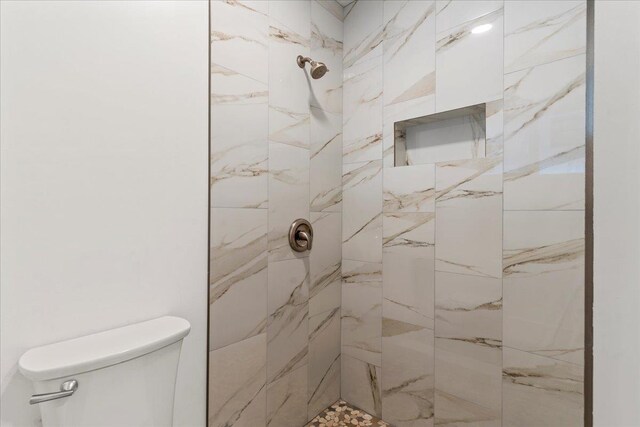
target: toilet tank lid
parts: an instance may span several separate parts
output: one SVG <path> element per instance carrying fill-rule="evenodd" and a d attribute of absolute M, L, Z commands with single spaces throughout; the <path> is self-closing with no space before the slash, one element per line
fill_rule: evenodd
<path fill-rule="evenodd" d="M 102 368 L 126 361 L 149 353 L 179 341 L 185 337 L 190 331 L 190 323 L 186 320 L 178 317 L 166 316 L 155 319 L 73 339 L 31 349 L 22 355 L 19 361 L 19 368 L 23 375 L 32 380 L 39 381 L 65 377 Z"/>

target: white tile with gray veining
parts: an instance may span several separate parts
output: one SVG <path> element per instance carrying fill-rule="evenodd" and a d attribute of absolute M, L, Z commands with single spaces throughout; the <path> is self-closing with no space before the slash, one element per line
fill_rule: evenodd
<path fill-rule="evenodd" d="M 451 273 L 436 272 L 436 319 L 435 323 L 436 341 L 436 389 L 454 397 L 491 409 L 496 413 L 500 413 L 501 401 L 502 300 L 502 281 L 498 278 L 483 277 Z"/>
<path fill-rule="evenodd" d="M 268 385 L 267 390 L 267 427 L 285 427 L 302 426 L 307 422 L 306 411 L 307 407 L 306 396 L 308 380 L 307 373 L 307 365 L 298 368 L 284 377 Z"/>
<path fill-rule="evenodd" d="M 381 338 L 382 316 L 382 265 L 378 263 L 372 263 L 343 260 L 342 273 L 343 277 L 342 292 L 342 316 L 341 320 L 342 340 L 342 354 L 350 356 L 377 366 L 381 366 Z"/>
<path fill-rule="evenodd" d="M 343 47 L 343 22 L 339 19 L 320 3 L 314 0 L 311 4 L 311 59 L 325 63 L 329 71 L 320 79 L 310 80 L 311 92 L 311 106 L 336 114 L 342 113 L 342 109 Z"/>
<path fill-rule="evenodd" d="M 584 211 L 514 211 L 505 213 L 504 224 L 504 342 L 506 346 L 578 364 L 583 364 L 584 352 Z"/>
<path fill-rule="evenodd" d="M 433 330 L 396 319 L 387 317 L 386 311 L 383 323 L 382 351 L 384 363 L 382 371 L 382 404 L 384 420 L 398 427 L 432 427 L 434 423 L 434 335 Z"/>
<path fill-rule="evenodd" d="M 382 55 L 382 43 L 384 38 L 383 25 L 383 9 L 382 0 L 355 1 L 346 13 L 344 20 L 344 68 L 346 69 L 356 64 L 367 60 L 373 57 Z"/>
<path fill-rule="evenodd" d="M 269 32 L 268 3 L 263 1 L 256 1 L 244 0 L 234 1 L 212 0 L 210 4 L 211 46 L 211 58 L 214 63 L 263 83 L 268 83 L 268 69 L 258 64 L 266 64 L 268 60 L 268 42 Z"/>
<path fill-rule="evenodd" d="M 434 309 L 434 245 L 435 213 L 407 213 L 385 213 L 383 221 L 383 293 L 384 301 L 383 305 L 384 317 L 427 328 L 433 329 Z"/>
<path fill-rule="evenodd" d="M 308 39 L 311 32 L 311 2 L 307 0 L 268 0 L 269 17 L 273 21 L 277 21 L 285 27 L 302 36 Z"/>
<path fill-rule="evenodd" d="M 383 82 L 383 63 L 382 56 L 377 56 L 344 70 L 343 89 L 343 163 L 350 163 L 374 160 L 382 159 L 383 104 L 382 100 Z"/>
<path fill-rule="evenodd" d="M 430 164 L 388 168 L 384 169 L 383 197 L 384 199 L 383 212 L 435 212 L 435 165 Z"/>
<path fill-rule="evenodd" d="M 503 422 L 505 426 L 517 425 L 527 427 L 550 426 L 582 426 L 584 421 L 584 392 L 583 367 L 581 366 L 539 356 L 513 349 L 505 348 L 503 364 Z"/>
<path fill-rule="evenodd" d="M 441 32 L 450 28 L 459 26 L 467 22 L 475 20 L 483 16 L 500 9 L 503 7 L 503 0 L 476 0 L 472 1 L 464 0 L 436 0 L 436 9 L 438 24 L 437 31 Z"/>
<path fill-rule="evenodd" d="M 504 114 L 503 107 L 504 103 L 502 99 L 497 100 L 486 103 L 485 110 L 485 157 L 497 157 L 502 158 L 504 149 L 503 135 L 504 131 Z"/>
<path fill-rule="evenodd" d="M 501 349 L 502 341 L 502 280 L 499 278 L 481 277 L 454 273 L 436 272 L 436 287 L 435 300 L 437 337 L 455 340 L 459 340 L 491 348 Z"/>
<path fill-rule="evenodd" d="M 406 127 L 404 131 L 404 142 L 406 153 L 406 164 L 411 165 L 436 163 L 485 157 L 486 148 L 485 125 L 485 116 L 481 111 L 456 117 L 441 118 L 436 121 Z M 402 159 L 396 159 L 396 166 L 403 165 L 397 161 Z"/>
<path fill-rule="evenodd" d="M 508 73 L 565 58 L 585 53 L 586 49 L 586 0 L 542 1 L 538 0 L 516 1 L 505 1 L 505 72 Z"/>
<path fill-rule="evenodd" d="M 505 210 L 559 210 L 584 209 L 585 151 L 585 55 L 577 56 L 506 75 L 505 80 L 504 116 Z"/>
<path fill-rule="evenodd" d="M 309 315 L 314 316 L 324 312 L 331 311 L 341 305 L 341 213 L 317 213 L 311 212 L 310 221 L 314 229 L 313 249 L 309 253 L 310 271 Z"/>
<path fill-rule="evenodd" d="M 300 69 L 296 62 L 297 55 L 309 56 L 310 35 L 297 33 L 274 19 L 270 19 L 269 38 L 269 141 L 276 142 L 307 148 L 309 147 L 309 78 L 306 71 Z"/>
<path fill-rule="evenodd" d="M 211 69 L 211 163 L 210 180 L 211 207 L 267 208 L 268 157 L 268 85 L 213 63 Z M 237 132 L 241 128 L 245 128 L 245 132 Z M 246 123 L 253 124 L 247 128 Z"/>
<path fill-rule="evenodd" d="M 385 167 L 391 167 L 394 163 L 394 122 L 435 112 L 435 3 L 431 1 L 418 2 L 410 1 L 396 1 L 386 0 L 384 4 L 385 38 L 383 45 L 384 57 L 384 72 L 383 153 Z M 419 55 L 414 54 L 419 51 Z"/>
<path fill-rule="evenodd" d="M 413 118 L 426 116 L 435 113 L 435 96 L 426 96 L 399 103 L 384 106 L 383 147 L 383 158 L 384 168 L 392 168 L 395 166 L 403 166 L 409 164 L 407 160 L 407 153 L 397 150 L 396 141 L 398 136 L 394 125 L 398 122 Z"/>
<path fill-rule="evenodd" d="M 344 8 L 338 1 L 334 0 L 315 0 L 319 5 L 323 7 L 338 19 L 342 22 L 344 19 L 344 15 L 345 13 Z M 312 11 L 312 20 L 314 15 Z"/>
<path fill-rule="evenodd" d="M 347 164 L 343 169 L 343 199 L 342 250 L 344 259 L 372 262 L 381 262 L 382 258 L 382 174 L 381 161 L 370 161 L 372 162 Z"/>
<path fill-rule="evenodd" d="M 499 427 L 502 425 L 501 420 L 501 412 L 494 409 L 490 409 L 464 400 L 436 389 L 435 396 L 435 424 L 439 426 L 454 427 Z"/>
<path fill-rule="evenodd" d="M 485 345 L 478 345 L 465 339 L 435 338 L 435 355 L 436 389 L 469 402 L 488 408 L 496 412 L 500 411 L 502 395 L 500 378 L 502 353 L 500 349 Z"/>
<path fill-rule="evenodd" d="M 502 273 L 501 263 L 502 241 L 502 167 L 500 158 L 485 158 L 455 162 L 440 163 L 436 165 L 436 243 L 436 270 L 447 272 L 494 277 L 499 278 Z"/>
<path fill-rule="evenodd" d="M 443 111 L 477 104 L 502 98 L 503 64 L 503 10 L 500 8 L 473 20 L 445 30 L 440 30 L 437 16 L 436 69 L 436 111 Z M 487 29 L 482 32 L 478 32 L 478 28 Z"/>
<path fill-rule="evenodd" d="M 290 248 L 288 240 L 288 233 L 290 225 L 296 218 L 309 218 L 309 150 L 291 145 L 269 142 L 269 149 L 269 232 L 268 236 L 269 242 L 269 257 L 270 261 L 295 258 L 308 257 L 308 252 L 295 252 Z"/>
<path fill-rule="evenodd" d="M 335 308 L 309 318 L 309 369 L 308 400 L 308 418 L 310 419 L 339 399 L 340 395 L 340 355 L 341 351 L 340 318 L 340 308 Z"/>
<path fill-rule="evenodd" d="M 284 377 L 299 367 L 307 364 L 308 344 L 308 297 L 309 293 L 308 258 L 303 258 L 269 263 L 268 276 L 268 311 L 269 315 L 267 329 L 268 344 L 267 349 L 267 376 L 268 384 Z"/>
<path fill-rule="evenodd" d="M 357 359 L 344 354 L 340 357 L 342 366 L 341 371 L 341 398 L 377 417 L 382 416 L 381 382 L 381 368 L 372 364 Z"/>
<path fill-rule="evenodd" d="M 340 212 L 342 205 L 342 116 L 338 114 L 332 114 L 311 106 L 311 130 L 310 169 L 310 210 L 316 212 L 323 211 Z"/>
<path fill-rule="evenodd" d="M 209 378 L 208 427 L 225 427 L 229 426 L 250 427 L 266 425 L 266 334 L 261 334 L 245 340 L 216 350 L 209 353 Z"/>
<path fill-rule="evenodd" d="M 215 208 L 211 210 L 210 262 L 209 321 L 210 349 L 214 350 L 264 332 L 266 328 L 267 310 L 267 211 L 262 209 L 231 209 Z"/>
<path fill-rule="evenodd" d="M 435 1 L 405 1 L 385 0 L 384 5 L 384 32 L 385 38 L 383 43 L 384 57 L 384 107 L 421 98 L 435 96 Z"/>

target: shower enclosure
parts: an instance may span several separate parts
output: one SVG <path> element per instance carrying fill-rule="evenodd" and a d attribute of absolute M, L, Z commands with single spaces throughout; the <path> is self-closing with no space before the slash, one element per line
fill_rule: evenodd
<path fill-rule="evenodd" d="M 311 0 L 267 1 L 211 0 L 211 122 L 209 335 L 208 426 L 303 426 L 339 398 L 394 426 L 575 426 L 584 424 L 585 344 L 584 332 L 585 128 L 587 0 L 565 1 L 361 0 L 357 1 Z M 289 243 L 290 226 L 297 219 L 307 219 L 313 232 L 311 250 L 294 251 Z"/>

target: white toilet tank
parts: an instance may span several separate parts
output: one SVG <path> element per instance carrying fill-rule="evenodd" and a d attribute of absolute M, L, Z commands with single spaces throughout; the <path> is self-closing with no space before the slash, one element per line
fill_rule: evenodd
<path fill-rule="evenodd" d="M 175 383 L 182 341 L 190 330 L 190 322 L 178 317 L 164 317 L 29 350 L 20 358 L 19 367 L 22 374 L 33 381 L 37 394 L 61 392 L 61 384 L 70 380 L 77 380 L 77 389 L 69 396 L 39 403 L 44 427 L 91 427 L 95 426 L 114 427 L 172 426 Z"/>

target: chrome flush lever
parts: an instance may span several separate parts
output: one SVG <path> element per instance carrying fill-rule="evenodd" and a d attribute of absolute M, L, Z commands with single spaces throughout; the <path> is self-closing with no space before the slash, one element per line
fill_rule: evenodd
<path fill-rule="evenodd" d="M 67 397 L 73 395 L 78 388 L 78 382 L 74 379 L 63 382 L 60 387 L 60 391 L 56 392 L 40 394 L 36 394 L 32 395 L 29 401 L 31 405 L 62 398 Z"/>
<path fill-rule="evenodd" d="M 312 249 L 313 235 L 313 229 L 309 221 L 300 218 L 294 221 L 291 225 L 289 232 L 289 242 L 292 249 L 297 252 L 303 252 Z"/>

